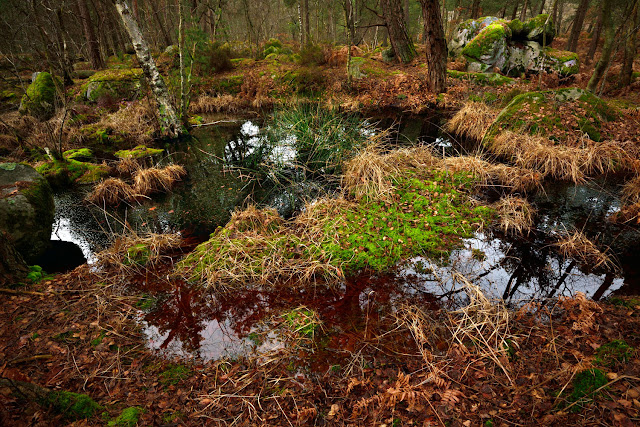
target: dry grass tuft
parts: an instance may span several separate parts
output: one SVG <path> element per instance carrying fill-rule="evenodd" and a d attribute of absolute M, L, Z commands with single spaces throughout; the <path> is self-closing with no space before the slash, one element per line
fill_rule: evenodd
<path fill-rule="evenodd" d="M 493 361 L 505 374 L 510 382 L 514 383 L 509 375 L 510 367 L 507 355 L 510 348 L 517 344 L 510 332 L 510 314 L 502 301 L 490 301 L 483 293 L 479 287 L 471 283 L 461 274 L 456 273 L 453 279 L 462 284 L 469 299 L 469 305 L 451 313 L 451 342 L 459 344 L 458 348 L 466 349 L 469 342 L 473 343 L 479 357 Z"/>
<path fill-rule="evenodd" d="M 127 139 L 134 141 L 138 144 L 147 144 L 153 142 L 153 135 L 158 133 L 160 129 L 154 112 L 153 105 L 145 105 L 140 101 L 136 101 L 128 104 L 112 114 L 107 115 L 102 118 L 98 124 L 98 128 L 108 129 L 112 129 L 121 134 L 126 135 Z"/>
<path fill-rule="evenodd" d="M 622 189 L 622 199 L 623 203 L 628 204 L 634 204 L 640 202 L 640 175 L 639 175 L 625 183 Z"/>
<path fill-rule="evenodd" d="M 121 158 L 117 163 L 115 167 L 116 171 L 121 175 L 130 176 L 132 175 L 141 168 L 141 166 L 137 159 L 131 158 Z"/>
<path fill-rule="evenodd" d="M 467 102 L 454 116 L 447 124 L 446 128 L 448 132 L 470 138 L 480 142 L 483 139 L 484 135 L 494 121 L 498 114 L 498 111 L 492 109 L 483 103 L 473 102 Z"/>
<path fill-rule="evenodd" d="M 505 234 L 512 234 L 517 235 L 528 234 L 533 226 L 534 222 L 535 210 L 527 200 L 523 198 L 511 196 L 506 196 L 493 205 L 499 217 L 498 224 Z"/>
<path fill-rule="evenodd" d="M 118 205 L 122 202 L 132 200 L 135 196 L 135 191 L 129 184 L 118 178 L 109 178 L 102 181 L 94 187 L 91 193 L 87 196 L 87 200 L 98 205 L 105 206 L 114 206 Z"/>
<path fill-rule="evenodd" d="M 512 191 L 520 191 L 525 192 L 541 188 L 542 175 L 539 173 L 526 168 L 509 166 L 501 164 L 494 164 L 473 156 L 463 156 L 459 157 L 451 157 L 444 159 L 444 166 L 449 170 L 456 172 L 466 171 L 472 173 L 479 182 L 480 185 L 502 186 Z"/>
<path fill-rule="evenodd" d="M 123 235 L 117 238 L 109 248 L 96 254 L 96 265 L 100 267 L 105 271 L 114 272 L 127 275 L 137 272 L 143 272 L 148 271 L 148 268 L 161 261 L 164 255 L 179 248 L 183 242 L 182 236 L 178 233 L 161 233 L 163 234 L 152 233 L 141 236 L 132 232 L 132 234 Z"/>
<path fill-rule="evenodd" d="M 230 230 L 241 232 L 253 231 L 255 232 L 269 234 L 276 230 L 284 224 L 284 220 L 275 209 L 271 208 L 258 209 L 255 205 L 249 205 L 246 209 L 234 211 L 226 227 Z"/>
<path fill-rule="evenodd" d="M 581 232 L 577 230 L 573 232 L 565 231 L 557 242 L 553 245 L 560 254 L 565 258 L 573 258 L 583 264 L 595 269 L 601 267 L 609 268 L 613 267 L 613 263 L 607 254 L 599 250 L 596 245 Z"/>
<path fill-rule="evenodd" d="M 190 104 L 190 111 L 193 113 L 218 113 L 222 111 L 232 113 L 239 111 L 241 107 L 237 98 L 232 95 L 225 94 L 225 95 L 219 94 L 215 96 L 203 95 L 198 98 Z"/>
<path fill-rule="evenodd" d="M 358 200 L 367 197 L 380 198 L 391 193 L 393 186 L 391 179 L 392 176 L 400 171 L 398 165 L 389 161 L 389 157 L 380 153 L 378 145 L 370 144 L 360 153 L 346 163 L 345 170 L 342 180 L 342 186 Z"/>
<path fill-rule="evenodd" d="M 170 165 L 163 168 L 151 167 L 153 168 L 140 169 L 135 172 L 133 177 L 134 181 L 134 188 L 136 193 L 143 195 L 147 195 L 158 192 L 166 191 L 166 192 L 170 191 L 175 184 L 182 176 L 186 175 L 186 171 L 182 166 L 176 165 Z"/>

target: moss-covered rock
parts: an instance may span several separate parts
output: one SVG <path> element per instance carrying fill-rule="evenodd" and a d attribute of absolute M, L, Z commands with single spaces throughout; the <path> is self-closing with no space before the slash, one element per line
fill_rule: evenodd
<path fill-rule="evenodd" d="M 514 79 L 499 74 L 493 73 L 484 73 L 464 72 L 453 70 L 447 70 L 447 73 L 450 78 L 454 78 L 464 80 L 468 80 L 480 85 L 500 86 L 514 83 Z"/>
<path fill-rule="evenodd" d="M 468 60 L 469 64 L 468 71 L 479 72 L 484 72 L 495 68 L 502 69 L 508 58 L 507 40 L 511 37 L 511 31 L 505 20 L 499 20 L 490 24 L 484 28 L 462 49 L 461 54 Z"/>
<path fill-rule="evenodd" d="M 27 262 L 33 263 L 40 254 L 44 252 L 49 244 L 54 216 L 54 203 L 52 189 L 44 178 L 34 169 L 27 165 L 11 163 L 0 163 L 0 231 L 5 231 L 15 247 L 23 256 Z"/>
<path fill-rule="evenodd" d="M 149 148 L 144 145 L 139 145 L 134 148 L 130 150 L 120 150 L 115 152 L 115 156 L 122 159 L 126 158 L 131 159 L 137 159 L 154 156 L 163 153 L 164 149 L 159 149 Z"/>
<path fill-rule="evenodd" d="M 472 39 L 476 37 L 481 30 L 487 26 L 500 19 L 496 17 L 484 17 L 476 20 L 472 19 L 467 20 L 459 24 L 454 31 L 453 37 L 449 44 L 449 54 L 452 56 L 456 56 L 460 55 L 462 50 Z"/>
<path fill-rule="evenodd" d="M 523 28 L 526 40 L 533 41 L 540 43 L 544 43 L 545 46 L 549 46 L 553 40 L 556 34 L 552 19 L 548 14 L 541 14 L 530 19 L 524 23 Z"/>
<path fill-rule="evenodd" d="M 88 148 L 81 148 L 79 149 L 74 149 L 68 150 L 63 153 L 63 157 L 68 160 L 74 160 L 82 162 L 88 162 L 94 159 L 94 156 L 92 150 Z"/>
<path fill-rule="evenodd" d="M 560 143 L 566 143 L 580 138 L 584 135 L 595 141 L 600 141 L 602 137 L 599 130 L 602 123 L 617 120 L 620 116 L 619 110 L 591 93 L 578 88 L 564 88 L 564 89 L 524 93 L 515 97 L 500 113 L 485 135 L 485 142 L 489 142 L 500 133 L 507 130 L 519 133 L 544 136 Z"/>
<path fill-rule="evenodd" d="M 51 74 L 47 72 L 40 72 L 35 78 L 28 88 L 22 99 L 19 111 L 21 114 L 30 115 L 42 120 L 49 120 L 54 114 L 57 95 L 56 92 L 56 83 L 61 88 L 62 86 L 60 81 L 55 82 Z"/>
<path fill-rule="evenodd" d="M 52 187 L 57 188 L 62 188 L 75 183 L 80 184 L 85 184 L 94 183 L 109 175 L 109 168 L 105 165 L 84 162 L 68 158 L 64 160 L 49 161 L 37 166 L 37 171 L 43 175 Z"/>
<path fill-rule="evenodd" d="M 547 48 L 545 51 L 549 66 L 552 70 L 563 76 L 567 76 L 579 73 L 580 63 L 578 54 L 574 52 L 557 50 L 552 48 Z"/>
<path fill-rule="evenodd" d="M 139 407 L 130 407 L 123 410 L 121 414 L 115 419 L 108 422 L 108 427 L 135 427 L 138 423 L 139 419 L 141 415 L 144 411 L 144 409 Z"/>
<path fill-rule="evenodd" d="M 100 71 L 91 76 L 85 84 L 81 88 L 81 94 L 86 100 L 94 102 L 103 97 L 110 97 L 115 100 L 132 100 L 136 98 L 140 92 L 142 81 L 142 70 L 138 68 L 133 68 L 129 69 L 111 69 Z"/>

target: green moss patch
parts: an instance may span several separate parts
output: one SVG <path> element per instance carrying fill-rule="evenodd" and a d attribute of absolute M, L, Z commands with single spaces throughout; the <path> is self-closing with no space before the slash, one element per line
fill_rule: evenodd
<path fill-rule="evenodd" d="M 447 75 L 451 78 L 470 81 L 479 85 L 500 86 L 512 84 L 516 81 L 512 78 L 495 73 L 486 73 L 464 72 L 453 70 L 447 70 Z"/>
<path fill-rule="evenodd" d="M 634 348 L 632 347 L 623 340 L 614 340 L 601 346 L 597 351 L 594 359 L 595 363 L 609 368 L 617 363 L 624 363 L 629 361 L 634 352 Z"/>
<path fill-rule="evenodd" d="M 577 145 L 585 134 L 598 143 L 602 139 L 600 130 L 604 123 L 614 121 L 620 117 L 619 111 L 614 107 L 591 93 L 575 88 L 568 88 L 553 91 L 529 92 L 516 96 L 501 112 L 485 135 L 485 141 L 489 141 L 500 133 L 507 130 L 519 133 L 526 133 L 546 137 L 567 145 Z"/>
<path fill-rule="evenodd" d="M 462 55 L 472 60 L 481 60 L 483 56 L 491 53 L 497 43 L 506 43 L 507 38 L 511 37 L 511 31 L 504 20 L 500 20 L 492 23 L 480 31 L 480 33 L 469 42 L 462 50 Z"/>
<path fill-rule="evenodd" d="M 134 148 L 130 150 L 122 150 L 115 152 L 115 156 L 119 158 L 128 158 L 137 159 L 147 157 L 151 157 L 163 153 L 163 149 L 159 149 L 149 148 L 144 145 L 139 145 Z"/>
<path fill-rule="evenodd" d="M 126 99 L 130 100 L 134 99 L 141 87 L 142 77 L 142 69 L 138 68 L 132 68 L 128 69 L 109 69 L 98 72 L 91 76 L 81 87 L 81 95 L 86 99 L 94 102 L 103 97 L 109 97 L 113 99 Z"/>
<path fill-rule="evenodd" d="M 581 410 L 583 405 L 591 401 L 595 397 L 596 391 L 607 384 L 608 382 L 604 372 L 596 368 L 585 370 L 575 375 L 573 382 L 573 390 L 568 399 L 569 404 L 575 404 L 573 408 L 574 412 L 577 412 Z"/>
<path fill-rule="evenodd" d="M 47 120 L 51 118 L 55 112 L 56 92 L 56 83 L 62 89 L 62 85 L 58 77 L 55 83 L 54 78 L 49 72 L 40 72 L 36 78 L 28 87 L 25 94 L 22 99 L 19 113 L 31 115 L 41 120 Z"/>
<path fill-rule="evenodd" d="M 181 381 L 192 376 L 193 372 L 187 367 L 183 365 L 171 365 L 170 367 L 160 374 L 160 382 L 164 385 L 176 385 Z"/>
<path fill-rule="evenodd" d="M 115 419 L 108 422 L 108 427 L 135 427 L 138 423 L 140 417 L 144 411 L 144 409 L 139 407 L 130 407 L 123 410 L 121 414 Z"/>
<path fill-rule="evenodd" d="M 86 162 L 90 161 L 94 158 L 92 150 L 88 148 L 82 148 L 76 149 L 68 150 L 63 153 L 63 157 L 68 160 L 76 160 L 82 162 Z"/>
<path fill-rule="evenodd" d="M 64 391 L 52 391 L 46 398 L 46 404 L 51 407 L 57 412 L 63 414 L 66 418 L 74 420 L 89 418 L 102 409 L 102 407 L 87 395 Z"/>
<path fill-rule="evenodd" d="M 94 183 L 107 176 L 109 172 L 108 167 L 104 165 L 101 165 L 69 159 L 65 161 L 56 160 L 47 162 L 36 167 L 36 170 L 45 177 L 52 187 L 58 188 L 67 186 L 74 183 L 83 184 Z"/>
<path fill-rule="evenodd" d="M 149 260 L 151 255 L 151 251 L 148 245 L 142 244 L 144 243 L 139 243 L 127 249 L 127 255 L 125 259 L 124 263 L 128 265 L 136 264 L 139 265 L 145 265 Z"/>

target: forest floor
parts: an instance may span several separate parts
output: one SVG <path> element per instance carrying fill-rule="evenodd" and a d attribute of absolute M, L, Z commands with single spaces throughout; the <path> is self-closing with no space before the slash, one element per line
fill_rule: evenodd
<path fill-rule="evenodd" d="M 365 312 L 365 322 L 346 331 L 314 326 L 313 320 L 299 327 L 272 318 L 283 337 L 277 349 L 211 361 L 183 358 L 166 358 L 149 349 L 139 318 L 145 309 L 150 287 L 162 287 L 168 293 L 181 293 L 181 284 L 167 274 L 183 253 L 194 248 L 192 244 L 168 254 L 155 268 L 123 277 L 121 270 L 96 270 L 86 265 L 26 287 L 3 291 L 0 306 L 0 424 L 5 425 L 240 425 L 442 425 L 450 426 L 539 425 L 637 425 L 640 421 L 640 298 L 618 297 L 597 304 L 582 295 L 508 308 L 475 292 L 474 286 L 466 287 L 470 303 L 455 310 L 444 310 L 435 302 L 397 307 L 393 312 Z M 324 66 L 301 74 L 299 66 L 240 60 L 236 69 L 199 85 L 204 99 L 194 99 L 193 113 L 236 113 L 269 108 L 293 95 L 365 114 L 375 111 L 425 113 L 435 105 L 454 112 L 466 101 L 475 100 L 498 106 L 525 91 L 587 85 L 590 67 L 583 67 L 580 74 L 565 82 L 554 76 L 515 81 L 513 85 L 489 85 L 469 79 L 452 78 L 449 92 L 439 97 L 425 91 L 424 66 L 420 61 L 408 66 L 388 65 L 376 60 L 367 62 L 362 71 L 371 77 L 347 87 L 343 67 Z M 26 399 L 19 389 L 26 382 L 43 388 L 89 395 L 96 404 L 71 394 L 55 402 Z M 629 108 L 640 101 L 639 81 L 628 88 L 615 90 L 615 82 L 605 89 L 606 96 Z M 244 81 L 225 95 L 218 94 L 221 82 L 227 88 L 241 72 Z M 313 84 L 321 84 L 326 97 L 305 92 Z M 291 296 L 282 288 L 268 298 L 285 299 Z M 138 133 L 128 146 L 144 141 L 150 136 Z M 286 78 L 268 78 L 270 72 Z"/>

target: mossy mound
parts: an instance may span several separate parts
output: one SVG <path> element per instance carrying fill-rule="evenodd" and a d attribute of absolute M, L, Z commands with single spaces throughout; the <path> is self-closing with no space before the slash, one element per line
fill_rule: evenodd
<path fill-rule="evenodd" d="M 115 156 L 122 159 L 137 159 L 154 156 L 163 153 L 164 149 L 159 149 L 149 148 L 144 145 L 139 145 L 134 148 L 130 150 L 120 150 L 115 152 Z"/>
<path fill-rule="evenodd" d="M 90 418 L 103 408 L 87 395 L 64 391 L 55 391 L 48 394 L 45 403 L 53 408 L 57 412 L 64 415 L 68 419 L 74 420 Z"/>
<path fill-rule="evenodd" d="M 94 156 L 92 150 L 88 148 L 81 148 L 79 149 L 74 149 L 68 150 L 63 153 L 63 157 L 68 160 L 75 160 L 81 162 L 87 162 L 93 160 Z"/>
<path fill-rule="evenodd" d="M 447 70 L 448 76 L 452 78 L 471 81 L 479 85 L 500 86 L 511 84 L 513 84 L 515 80 L 509 77 L 494 73 L 484 73 L 464 72 L 453 70 Z"/>
<path fill-rule="evenodd" d="M 485 135 L 485 142 L 489 142 L 501 132 L 508 131 L 542 136 L 565 145 L 576 145 L 584 135 L 597 142 L 602 141 L 601 127 L 604 123 L 614 121 L 620 117 L 619 110 L 589 92 L 576 88 L 567 88 L 556 90 L 523 93 L 517 96 L 503 109 Z"/>
<path fill-rule="evenodd" d="M 104 97 L 109 97 L 114 100 L 132 100 L 136 98 L 140 91 L 142 83 L 142 70 L 138 68 L 131 68 L 129 69 L 109 69 L 98 72 L 91 76 L 86 83 L 82 85 L 80 92 L 83 98 L 91 102 L 95 102 Z"/>
<path fill-rule="evenodd" d="M 33 82 L 29 85 L 25 94 L 22 98 L 21 104 L 19 110 L 21 114 L 34 116 L 40 120 L 48 120 L 55 114 L 55 105 L 57 96 L 56 91 L 56 83 L 62 89 L 62 85 L 59 79 L 55 83 L 53 76 L 47 72 L 42 72 L 37 74 Z"/>
<path fill-rule="evenodd" d="M 618 363 L 628 362 L 633 354 L 635 349 L 623 340 L 614 340 L 603 345 L 597 350 L 595 358 L 595 363 L 606 367 L 610 367 Z"/>
<path fill-rule="evenodd" d="M 62 161 L 58 160 L 53 161 L 49 161 L 40 165 L 36 168 L 39 173 L 41 173 L 54 188 L 62 188 L 75 183 L 80 184 L 87 184 L 96 182 L 109 175 L 109 170 L 107 166 L 70 159 Z"/>
<path fill-rule="evenodd" d="M 551 68 L 559 74 L 563 76 L 567 76 L 579 73 L 580 64 L 578 53 L 568 51 L 564 51 L 551 48 L 546 48 L 545 52 Z"/>
<path fill-rule="evenodd" d="M 144 411 L 144 409 L 139 407 L 130 407 L 123 410 L 119 416 L 115 419 L 108 422 L 108 427 L 135 427 L 138 423 L 140 417 Z"/>
<path fill-rule="evenodd" d="M 556 34 L 553 22 L 548 14 L 541 14 L 530 19 L 523 24 L 523 30 L 522 30 L 524 37 L 528 40 L 543 43 L 547 46 L 549 46 L 553 40 Z"/>
<path fill-rule="evenodd" d="M 582 405 L 589 402 L 595 397 L 596 391 L 605 386 L 608 382 L 606 376 L 601 370 L 594 368 L 582 371 L 575 375 L 573 382 L 573 390 L 568 400 L 571 404 L 575 404 L 572 411 L 577 412 L 581 409 Z"/>

